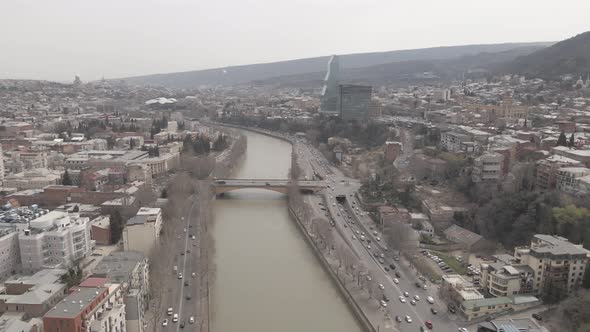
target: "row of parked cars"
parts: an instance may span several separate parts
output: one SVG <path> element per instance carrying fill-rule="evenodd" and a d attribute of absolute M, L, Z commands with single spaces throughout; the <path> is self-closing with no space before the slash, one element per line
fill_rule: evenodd
<path fill-rule="evenodd" d="M 434 255 L 425 250 L 423 250 L 422 253 L 423 255 L 428 257 L 434 261 L 439 267 L 443 272 L 450 273 L 454 271 L 441 259 L 441 258 L 436 255 Z"/>

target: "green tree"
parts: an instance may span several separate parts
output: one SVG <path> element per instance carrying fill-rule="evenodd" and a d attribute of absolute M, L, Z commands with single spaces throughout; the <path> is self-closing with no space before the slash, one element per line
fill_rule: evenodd
<path fill-rule="evenodd" d="M 556 144 L 556 146 L 567 146 L 567 140 L 564 132 L 562 131 L 560 135 Z"/>
<path fill-rule="evenodd" d="M 62 177 L 62 185 L 69 186 L 73 185 L 72 184 L 72 181 L 69 174 L 67 168 Z"/>

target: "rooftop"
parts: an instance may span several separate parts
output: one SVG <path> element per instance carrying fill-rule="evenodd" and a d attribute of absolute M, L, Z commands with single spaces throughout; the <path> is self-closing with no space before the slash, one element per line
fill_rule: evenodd
<path fill-rule="evenodd" d="M 549 253 L 555 255 L 589 255 L 590 251 L 583 248 L 582 245 L 576 245 L 570 242 L 565 238 L 557 236 L 551 235 L 539 234 L 534 235 L 533 241 L 531 244 L 531 251 L 539 253 Z"/>
<path fill-rule="evenodd" d="M 77 289 L 73 292 L 56 305 L 56 306 L 46 313 L 44 317 L 61 318 L 73 318 L 79 315 L 79 313 L 104 292 L 108 291 L 107 287 L 91 288 L 86 288 L 82 287 Z"/>

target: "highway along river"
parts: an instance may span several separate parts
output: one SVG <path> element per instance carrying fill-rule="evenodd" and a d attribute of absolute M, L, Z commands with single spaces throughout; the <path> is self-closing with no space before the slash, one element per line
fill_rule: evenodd
<path fill-rule="evenodd" d="M 227 193 L 213 203 L 215 254 L 214 258 L 216 270 L 212 287 L 211 310 L 212 332 L 234 332 L 238 331 L 253 332 L 317 332 L 357 332 L 362 330 L 333 284 L 288 214 L 286 198 L 280 194 L 269 191 L 248 189 Z M 286 179 L 290 168 L 291 144 L 274 138 L 245 131 L 248 139 L 248 147 L 243 159 L 231 176 L 235 178 L 265 178 Z"/>

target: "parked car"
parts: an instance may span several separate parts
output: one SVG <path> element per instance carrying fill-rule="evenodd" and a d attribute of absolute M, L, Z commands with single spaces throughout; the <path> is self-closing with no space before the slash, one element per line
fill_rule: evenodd
<path fill-rule="evenodd" d="M 164 319 L 163 323 L 162 324 L 163 328 L 164 327 L 168 326 L 168 319 Z"/>

